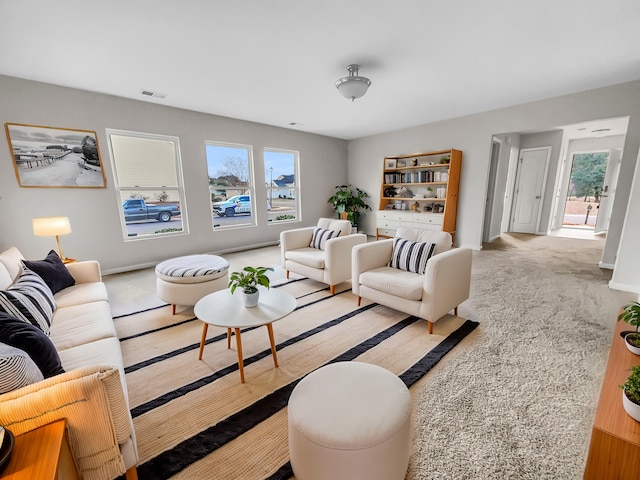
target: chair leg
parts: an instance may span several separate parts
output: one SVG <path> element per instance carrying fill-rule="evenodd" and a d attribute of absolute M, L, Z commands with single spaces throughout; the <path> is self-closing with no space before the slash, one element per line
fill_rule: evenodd
<path fill-rule="evenodd" d="M 172 315 L 175 315 L 176 313 L 176 306 L 174 303 L 172 306 Z"/>
<path fill-rule="evenodd" d="M 454 309 L 454 315 L 457 316 L 458 316 L 458 307 L 457 305 Z"/>
<path fill-rule="evenodd" d="M 358 307 L 361 306 L 361 298 L 362 297 L 358 296 L 358 301 L 357 305 Z"/>
<path fill-rule="evenodd" d="M 428 325 L 428 333 L 431 334 L 433 333 L 433 322 L 427 321 Z"/>
<path fill-rule="evenodd" d="M 335 285 L 330 285 L 330 291 L 331 295 L 334 295 L 335 293 Z"/>
<path fill-rule="evenodd" d="M 126 480 L 138 480 L 137 470 L 135 466 L 134 466 L 126 470 L 125 476 Z"/>
<path fill-rule="evenodd" d="M 289 279 L 289 273 L 290 273 L 287 269 L 286 271 L 286 279 Z"/>

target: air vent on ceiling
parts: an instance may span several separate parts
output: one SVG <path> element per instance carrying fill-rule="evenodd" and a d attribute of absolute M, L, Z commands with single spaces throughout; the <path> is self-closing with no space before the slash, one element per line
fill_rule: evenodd
<path fill-rule="evenodd" d="M 157 98 L 165 98 L 166 96 L 166 94 L 161 93 L 143 89 L 139 92 L 143 95 L 144 95 Z"/>

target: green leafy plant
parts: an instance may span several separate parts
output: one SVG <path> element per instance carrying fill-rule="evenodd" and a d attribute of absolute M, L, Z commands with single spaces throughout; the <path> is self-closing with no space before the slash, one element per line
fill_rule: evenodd
<path fill-rule="evenodd" d="M 282 220 L 293 219 L 297 218 L 293 215 L 289 215 L 287 214 L 285 215 L 279 215 L 275 217 L 275 220 Z"/>
<path fill-rule="evenodd" d="M 631 368 L 631 373 L 624 384 L 620 386 L 624 391 L 629 400 L 630 400 L 636 404 L 640 405 L 640 365 L 636 365 Z"/>
<path fill-rule="evenodd" d="M 371 210 L 371 207 L 363 200 L 370 196 L 364 191 L 356 187 L 352 187 L 351 185 L 342 185 L 340 186 L 336 186 L 337 191 L 330 197 L 328 201 L 337 213 L 339 218 L 342 218 L 342 214 L 346 212 L 346 217 L 354 226 L 357 225 L 358 217 L 362 211 Z"/>
<path fill-rule="evenodd" d="M 635 331 L 637 334 L 640 330 L 640 303 L 635 301 L 627 304 L 622 307 L 620 312 L 617 318 L 618 321 L 622 320 L 632 326 L 636 327 Z"/>
<path fill-rule="evenodd" d="M 261 267 L 255 267 L 247 266 L 241 271 L 237 271 L 230 274 L 230 280 L 228 286 L 233 294 L 238 287 L 242 288 L 244 293 L 256 293 L 258 285 L 262 285 L 268 289 L 270 285 L 270 280 L 266 273 L 268 271 L 273 271 L 273 268 Z"/>

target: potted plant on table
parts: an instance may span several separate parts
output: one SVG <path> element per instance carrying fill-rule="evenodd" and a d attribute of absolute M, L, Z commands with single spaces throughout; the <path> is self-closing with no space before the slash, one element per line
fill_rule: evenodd
<path fill-rule="evenodd" d="M 370 197 L 367 193 L 359 188 L 348 185 L 342 185 L 334 187 L 338 190 L 330 197 L 328 201 L 337 213 L 339 218 L 346 219 L 350 221 L 353 227 L 357 227 L 358 218 L 362 211 L 371 210 L 371 207 L 363 199 Z"/>
<path fill-rule="evenodd" d="M 622 320 L 632 326 L 636 326 L 635 331 L 629 332 L 623 332 L 625 343 L 628 349 L 636 355 L 640 355 L 640 303 L 636 301 L 627 304 L 622 307 L 618 316 L 618 321 Z"/>
<path fill-rule="evenodd" d="M 640 365 L 632 366 L 631 373 L 624 384 L 619 387 L 623 389 L 623 407 L 628 414 L 637 421 L 640 422 Z"/>
<path fill-rule="evenodd" d="M 237 271 L 230 274 L 230 280 L 228 285 L 232 295 L 239 286 L 242 290 L 244 307 L 254 307 L 258 305 L 259 299 L 259 295 L 258 284 L 268 289 L 270 285 L 270 280 L 266 273 L 268 271 L 272 271 L 275 269 L 268 267 L 257 267 L 247 266 L 241 271 Z"/>

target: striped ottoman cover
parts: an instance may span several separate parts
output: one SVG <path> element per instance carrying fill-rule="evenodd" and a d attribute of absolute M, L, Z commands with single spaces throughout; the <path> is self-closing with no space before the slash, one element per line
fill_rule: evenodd
<path fill-rule="evenodd" d="M 158 278 L 171 283 L 179 283 L 183 284 L 207 282 L 224 276 L 229 268 L 228 262 L 223 258 L 218 256 L 206 254 L 201 254 L 173 258 L 162 262 L 157 265 L 155 270 Z"/>

